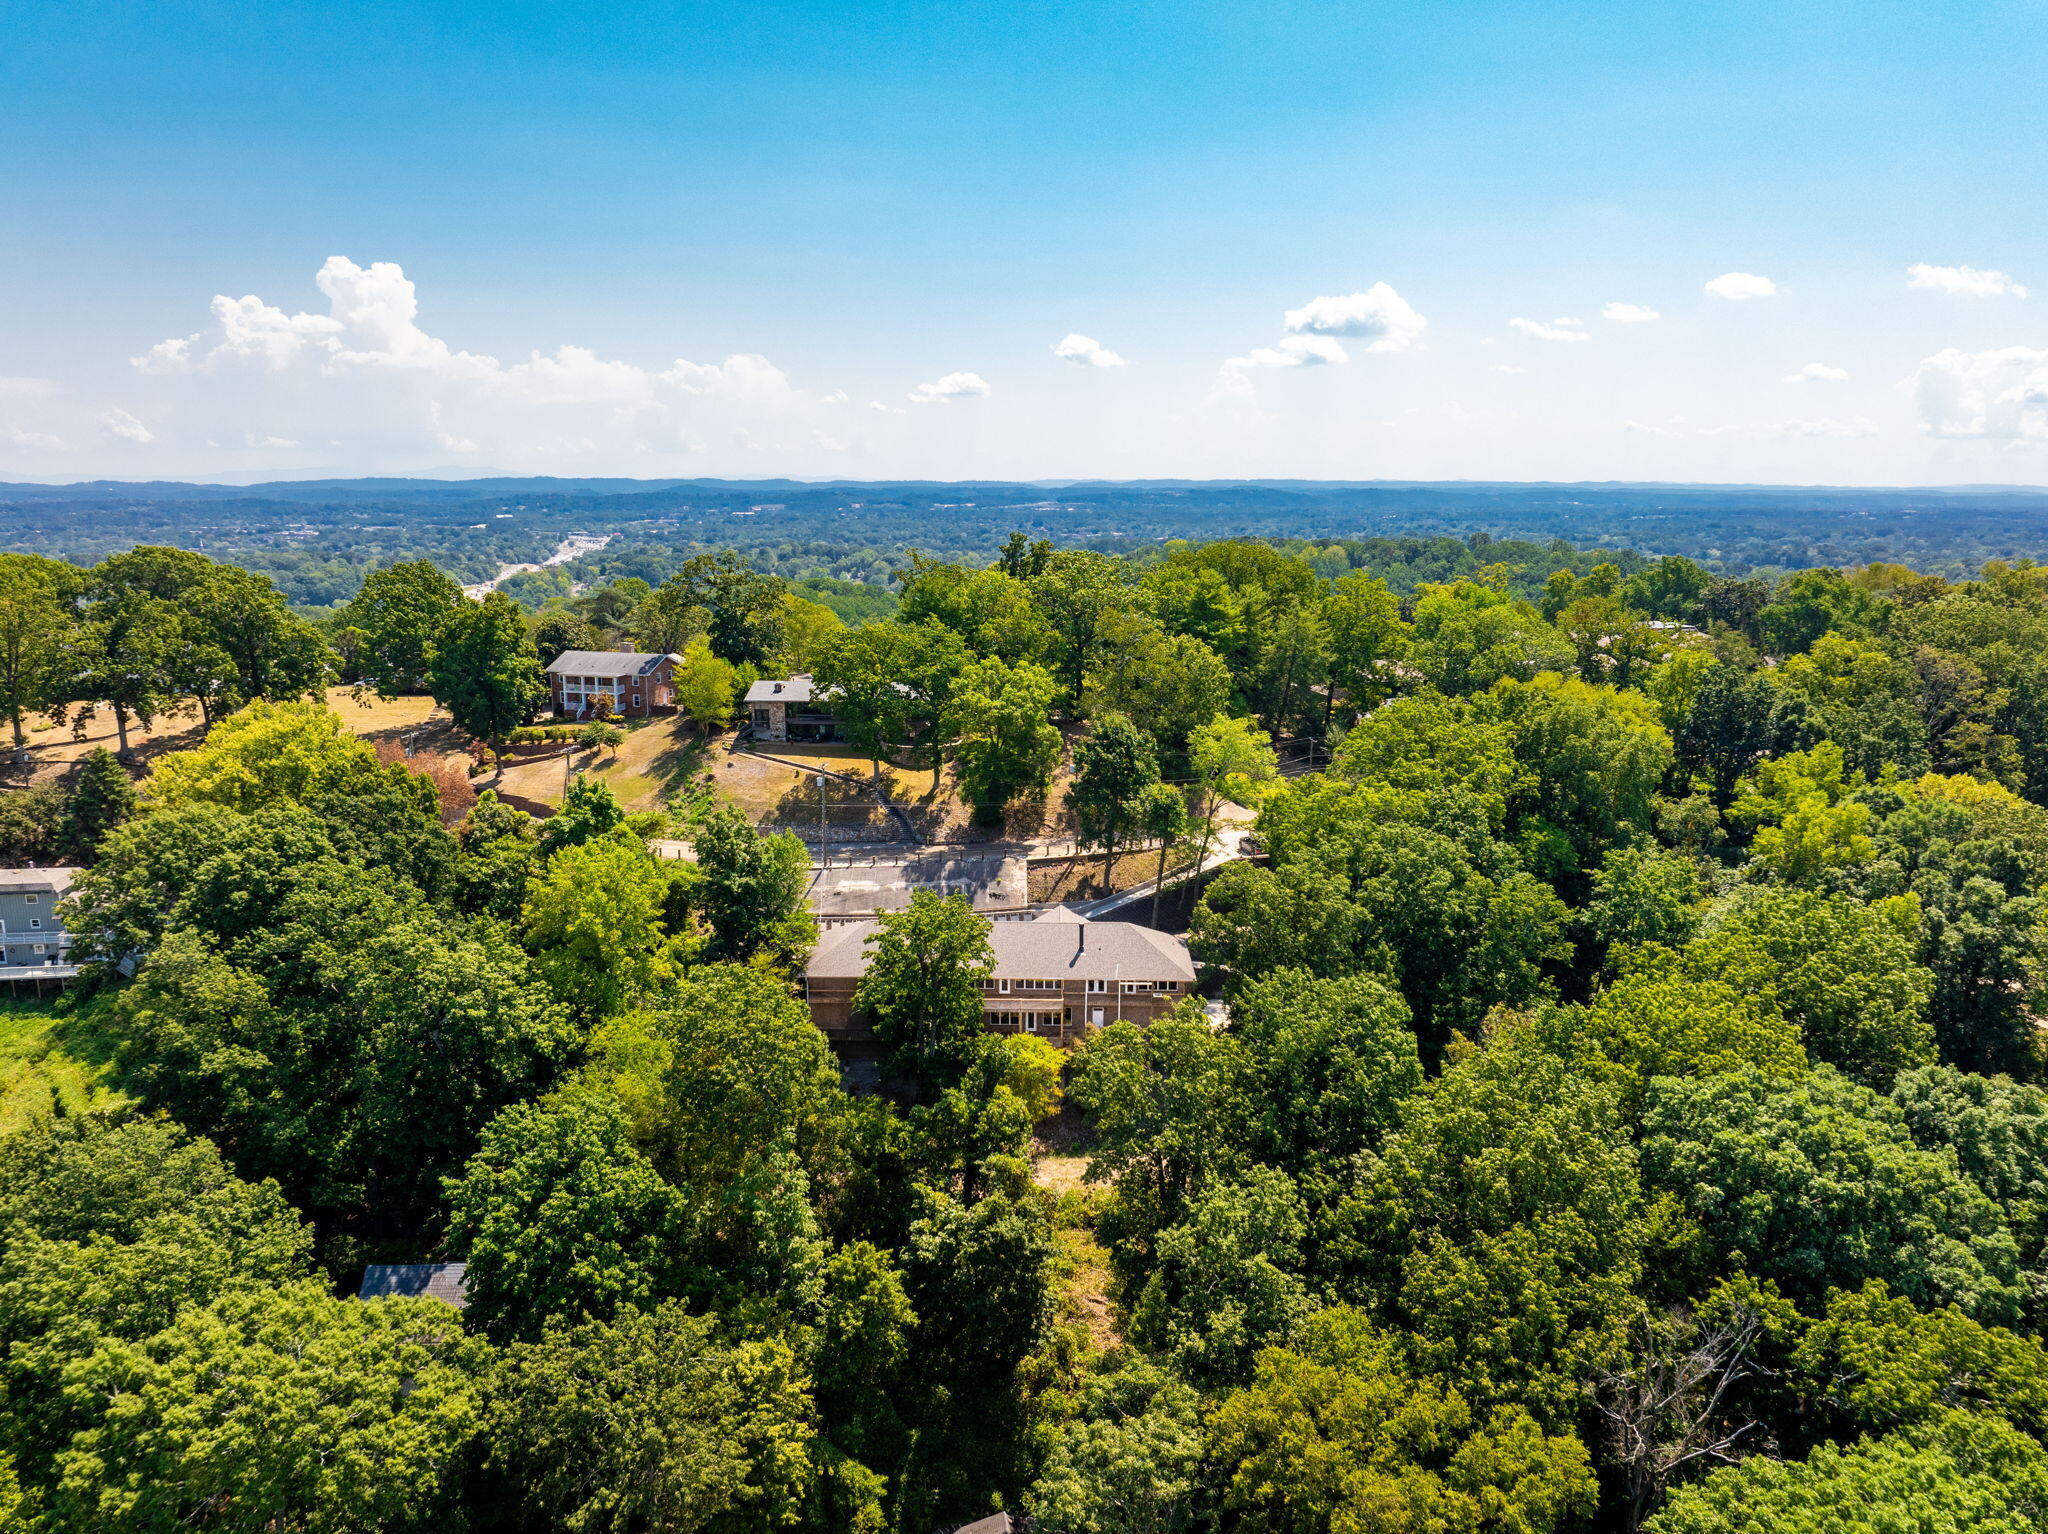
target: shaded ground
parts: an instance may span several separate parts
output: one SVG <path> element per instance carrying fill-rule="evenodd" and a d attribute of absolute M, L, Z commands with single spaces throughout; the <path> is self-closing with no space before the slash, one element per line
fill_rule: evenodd
<path fill-rule="evenodd" d="M 1117 855 L 1113 865 L 1112 884 L 1103 881 L 1103 859 L 1098 855 L 1033 860 L 1030 872 L 1030 890 L 1032 903 L 1052 903 L 1099 898 L 1113 892 L 1131 889 L 1150 882 L 1159 870 L 1159 856 L 1156 848 Z M 1167 865 L 1169 871 L 1193 864 L 1197 848 L 1186 844 L 1169 854 Z"/>

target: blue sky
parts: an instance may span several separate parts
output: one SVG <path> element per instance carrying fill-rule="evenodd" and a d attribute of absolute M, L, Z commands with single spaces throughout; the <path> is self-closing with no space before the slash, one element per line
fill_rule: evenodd
<path fill-rule="evenodd" d="M 16 0 L 0 30 L 0 478 L 66 478 L 483 468 L 528 472 L 991 476 L 1257 475 L 1917 482 L 2048 482 L 2048 237 L 2040 191 L 2048 14 L 2039 4 L 1229 5 L 124 5 Z"/>

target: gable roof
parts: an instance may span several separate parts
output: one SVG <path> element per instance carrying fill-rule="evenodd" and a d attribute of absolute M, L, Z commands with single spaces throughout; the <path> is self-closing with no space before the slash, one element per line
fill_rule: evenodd
<path fill-rule="evenodd" d="M 1130 922 L 1090 922 L 1067 911 L 1055 911 L 1026 922 L 1008 921 L 988 923 L 994 978 L 1166 980 L 1194 981 L 1195 971 L 1186 946 L 1180 939 Z M 867 939 L 880 929 L 878 920 L 848 923 L 823 934 L 805 971 L 811 979 L 858 979 L 868 967 Z"/>
<path fill-rule="evenodd" d="M 444 1262 L 423 1264 L 376 1264 L 367 1266 L 358 1293 L 359 1299 L 393 1296 L 422 1296 L 441 1300 L 461 1310 L 466 1306 L 466 1262 Z"/>
<path fill-rule="evenodd" d="M 674 655 L 619 651 L 570 650 L 560 654 L 544 669 L 551 674 L 569 674 L 614 677 L 622 675 L 646 676 L 653 672 L 662 662 L 681 659 Z"/>

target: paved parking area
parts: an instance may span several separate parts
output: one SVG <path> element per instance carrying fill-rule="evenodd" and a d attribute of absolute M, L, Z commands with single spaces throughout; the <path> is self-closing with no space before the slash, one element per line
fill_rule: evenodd
<path fill-rule="evenodd" d="M 1027 858 L 1022 851 L 931 848 L 908 853 L 839 853 L 829 866 L 814 867 L 809 906 L 817 915 L 851 915 L 906 908 L 915 889 L 928 889 L 941 894 L 966 894 L 978 911 L 1025 906 L 1028 899 Z"/>

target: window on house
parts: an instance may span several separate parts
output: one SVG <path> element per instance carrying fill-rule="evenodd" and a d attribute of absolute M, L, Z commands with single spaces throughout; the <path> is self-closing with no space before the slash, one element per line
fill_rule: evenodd
<path fill-rule="evenodd" d="M 36 905 L 39 901 L 39 895 L 32 893 L 24 895 L 24 902 L 29 905 Z"/>
<path fill-rule="evenodd" d="M 1059 990 L 1060 982 L 1055 979 L 1020 979 L 1015 982 L 1016 989 L 1021 992 L 1050 992 Z"/>
<path fill-rule="evenodd" d="M 1086 982 L 1086 990 L 1090 993 L 1102 993 L 1107 991 L 1108 981 L 1100 979 L 1091 979 Z"/>
<path fill-rule="evenodd" d="M 31 929 L 40 929 L 42 925 L 41 919 L 31 919 L 29 923 Z"/>

